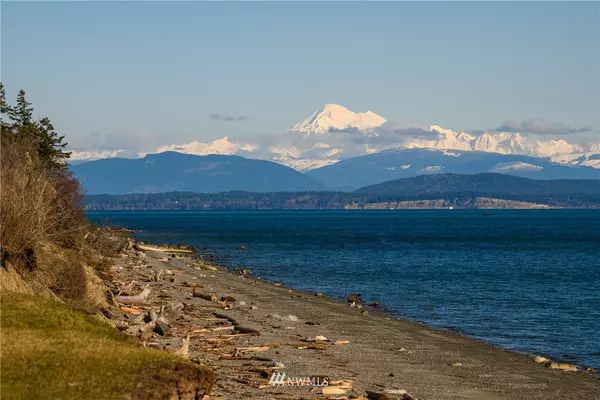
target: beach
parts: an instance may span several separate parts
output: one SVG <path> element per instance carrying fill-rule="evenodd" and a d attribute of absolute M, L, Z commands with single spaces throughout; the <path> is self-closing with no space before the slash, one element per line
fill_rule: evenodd
<path fill-rule="evenodd" d="M 122 307 L 121 325 L 139 318 L 139 314 L 179 304 L 184 307 L 163 334 L 141 334 L 144 345 L 173 351 L 180 349 L 189 335 L 187 358 L 213 370 L 217 378 L 210 399 L 260 399 L 339 398 L 498 399 L 546 399 L 555 398 L 600 399 L 600 378 L 588 371 L 573 372 L 550 369 L 547 365 L 534 361 L 534 356 L 515 353 L 446 330 L 431 328 L 419 323 L 394 318 L 366 304 L 361 307 L 334 300 L 319 293 L 292 290 L 280 284 L 253 278 L 246 270 L 230 271 L 184 253 L 136 250 L 134 246 L 117 259 L 111 280 L 114 289 L 129 295 L 137 295 L 147 286 L 151 292 L 142 303 Z"/>

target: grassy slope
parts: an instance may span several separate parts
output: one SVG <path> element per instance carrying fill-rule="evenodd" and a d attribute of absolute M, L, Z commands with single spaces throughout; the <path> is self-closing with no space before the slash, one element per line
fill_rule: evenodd
<path fill-rule="evenodd" d="M 166 398 L 192 387 L 193 391 L 206 375 L 206 371 L 166 352 L 147 349 L 126 338 L 123 334 L 100 322 L 92 316 L 77 312 L 59 302 L 34 296 L 3 291 L 1 298 L 1 392 L 4 399 L 47 398 L 76 399 L 87 398 L 93 399 L 138 398 Z"/>

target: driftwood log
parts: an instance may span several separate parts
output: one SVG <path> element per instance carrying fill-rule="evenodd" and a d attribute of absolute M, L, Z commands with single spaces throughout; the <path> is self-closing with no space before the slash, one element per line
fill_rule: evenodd
<path fill-rule="evenodd" d="M 144 303 L 147 299 L 150 292 L 150 289 L 148 285 L 146 285 L 142 292 L 137 295 L 131 296 L 116 296 L 115 299 L 118 303 L 125 304 L 131 304 Z"/>
<path fill-rule="evenodd" d="M 204 299 L 210 301 L 216 302 L 218 299 L 219 298 L 215 295 L 205 294 L 198 290 L 199 289 L 194 289 L 193 292 L 193 297 L 196 297 Z"/>

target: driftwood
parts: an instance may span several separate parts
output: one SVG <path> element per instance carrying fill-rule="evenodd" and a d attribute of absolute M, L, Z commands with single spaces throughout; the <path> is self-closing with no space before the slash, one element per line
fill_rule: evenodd
<path fill-rule="evenodd" d="M 233 357 L 238 357 L 246 353 L 251 352 L 263 352 L 267 351 L 271 348 L 267 346 L 253 346 L 251 347 L 243 347 L 235 348 L 235 350 L 233 354 Z"/>
<path fill-rule="evenodd" d="M 151 337 L 152 333 L 156 326 L 156 321 L 152 321 L 145 324 L 141 324 L 133 325 L 126 329 L 125 332 L 130 335 L 142 338 L 142 339 L 146 339 Z"/>
<path fill-rule="evenodd" d="M 177 248 L 169 247 L 154 246 L 145 244 L 135 243 L 134 246 L 137 250 L 144 251 L 168 252 L 171 253 L 186 253 L 190 254 L 194 253 L 194 251 L 189 249 L 181 249 Z"/>
<path fill-rule="evenodd" d="M 220 327 L 213 328 L 210 330 L 215 331 L 232 330 L 236 328 L 233 326 L 222 326 Z"/>
<path fill-rule="evenodd" d="M 239 325 L 239 323 L 233 318 L 225 314 L 215 313 L 213 313 L 213 314 L 216 318 L 228 320 L 230 322 L 234 325 Z"/>
<path fill-rule="evenodd" d="M 251 333 L 241 333 L 237 334 L 233 334 L 219 335 L 220 337 L 225 339 L 241 337 L 252 335 Z"/>
<path fill-rule="evenodd" d="M 216 302 L 218 299 L 216 295 L 205 294 L 196 289 L 194 289 L 193 292 L 193 297 L 196 297 L 204 299 L 210 301 Z"/>
<path fill-rule="evenodd" d="M 157 318 L 170 325 L 180 316 L 182 311 L 184 307 L 183 303 L 179 303 L 175 304 L 172 304 L 166 307 L 162 306 Z"/>
<path fill-rule="evenodd" d="M 174 354 L 182 357 L 187 359 L 189 356 L 189 348 L 190 336 L 188 335 L 186 339 L 183 339 L 183 344 L 181 348 L 174 352 Z"/>
<path fill-rule="evenodd" d="M 152 278 L 150 279 L 156 282 L 159 282 L 161 280 L 162 276 L 163 275 L 165 270 L 164 269 L 160 269 L 157 273 L 153 274 Z"/>
<path fill-rule="evenodd" d="M 248 327 L 245 327 L 237 325 L 233 328 L 237 331 L 243 334 L 252 334 L 256 336 L 260 336 L 260 331 L 256 329 Z"/>
<path fill-rule="evenodd" d="M 118 303 L 127 304 L 132 304 L 141 303 L 145 302 L 150 292 L 150 289 L 147 284 L 146 286 L 140 294 L 133 296 L 116 296 L 115 299 Z"/>
<path fill-rule="evenodd" d="M 345 394 L 350 390 L 345 388 L 339 387 L 331 387 L 327 386 L 322 388 L 322 394 L 325 395 L 341 395 Z"/>
<path fill-rule="evenodd" d="M 329 344 L 321 343 L 313 343 L 311 344 L 302 346 L 298 346 L 297 349 L 307 349 L 324 350 L 329 349 L 330 345 Z"/>

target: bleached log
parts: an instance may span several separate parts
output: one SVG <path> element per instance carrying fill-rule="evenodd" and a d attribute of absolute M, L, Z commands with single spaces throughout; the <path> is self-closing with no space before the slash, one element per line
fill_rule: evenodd
<path fill-rule="evenodd" d="M 146 301 L 148 296 L 150 292 L 150 288 L 147 284 L 146 286 L 140 294 L 132 296 L 116 296 L 115 299 L 118 303 L 125 304 L 131 304 L 142 303 Z"/>

